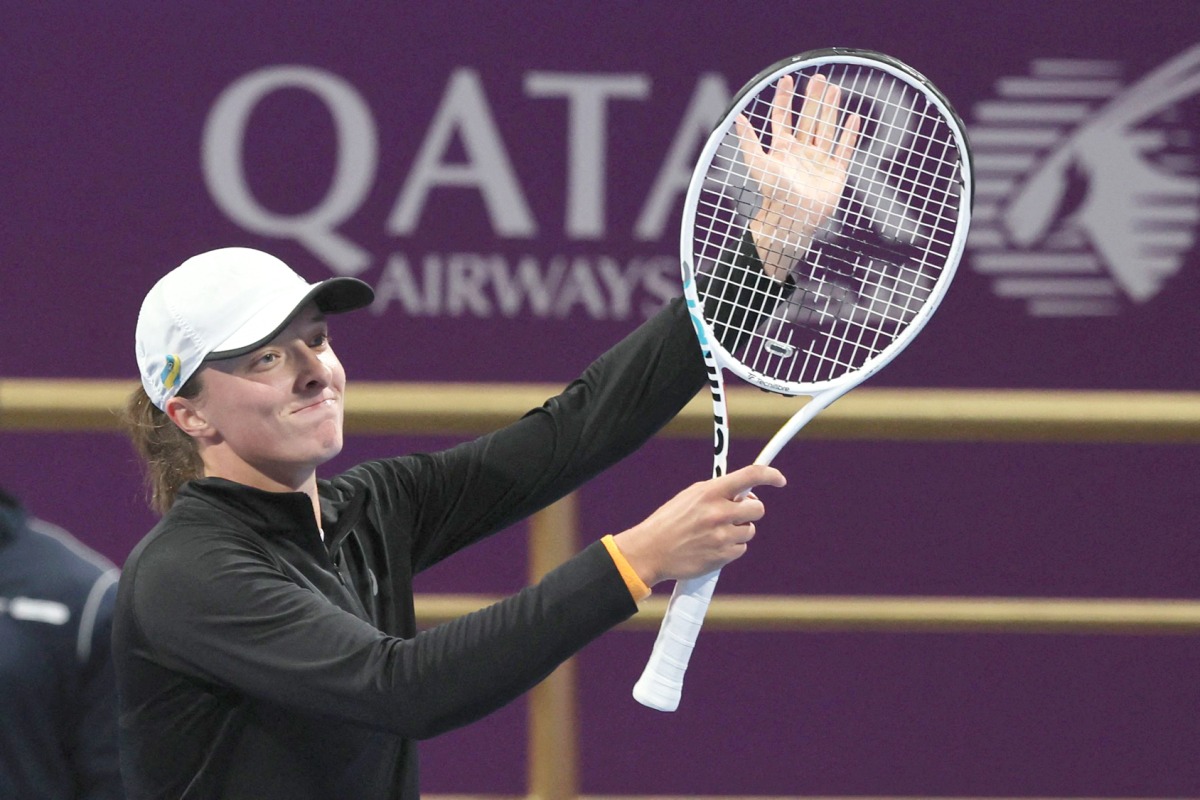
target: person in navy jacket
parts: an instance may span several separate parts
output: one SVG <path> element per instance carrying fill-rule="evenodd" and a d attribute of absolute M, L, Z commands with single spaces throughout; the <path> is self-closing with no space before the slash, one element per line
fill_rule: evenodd
<path fill-rule="evenodd" d="M 0 489 L 0 721 L 0 797 L 45 800 L 112 800 L 123 797 L 120 779 L 116 719 L 117 698 L 110 644 L 110 634 L 118 571 L 112 564 L 59 528 L 27 514 L 16 499 Z"/>

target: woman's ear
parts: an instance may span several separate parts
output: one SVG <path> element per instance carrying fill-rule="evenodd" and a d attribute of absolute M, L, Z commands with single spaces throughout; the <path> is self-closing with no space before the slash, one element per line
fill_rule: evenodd
<path fill-rule="evenodd" d="M 198 407 L 194 400 L 176 396 L 169 399 L 165 404 L 164 411 L 167 416 L 181 431 L 190 436 L 198 438 L 202 438 L 210 433 L 210 429 L 202 411 Z"/>

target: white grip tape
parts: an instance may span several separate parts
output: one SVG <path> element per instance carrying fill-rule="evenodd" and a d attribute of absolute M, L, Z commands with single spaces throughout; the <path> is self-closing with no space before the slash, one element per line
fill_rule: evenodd
<path fill-rule="evenodd" d="M 660 711 L 669 712 L 676 710 L 681 698 L 684 676 L 720 574 L 718 570 L 702 576 L 677 582 L 645 670 L 633 688 L 633 696 L 641 704 Z"/>

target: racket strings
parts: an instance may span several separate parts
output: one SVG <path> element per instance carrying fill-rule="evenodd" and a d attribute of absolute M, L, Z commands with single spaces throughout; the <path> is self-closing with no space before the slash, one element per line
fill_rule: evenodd
<path fill-rule="evenodd" d="M 841 88 L 842 101 L 833 130 L 820 138 L 820 145 L 833 150 L 850 114 L 857 114 L 863 123 L 838 207 L 818 230 L 805 258 L 794 265 L 786 285 L 767 279 L 754 259 L 730 255 L 744 253 L 750 222 L 761 207 L 763 191 L 783 186 L 783 175 L 760 175 L 758 185 L 752 178 L 735 131 L 728 133 L 710 169 L 695 211 L 694 260 L 709 278 L 704 291 L 706 317 L 724 324 L 723 346 L 748 368 L 779 381 L 807 384 L 830 380 L 860 368 L 896 340 L 930 300 L 952 255 L 960 207 L 960 158 L 952 131 L 935 105 L 917 91 L 888 73 L 855 64 L 825 71 L 828 80 Z M 743 110 L 764 148 L 772 148 L 776 136 L 771 119 L 773 86 L 747 101 Z M 801 214 L 772 237 L 753 242 L 764 262 L 772 253 L 786 255 L 801 232 L 812 229 L 814 220 Z M 815 123 L 797 119 L 794 125 L 817 131 Z M 797 84 L 817 73 L 811 68 L 797 76 Z M 820 114 L 818 103 L 810 103 L 803 111 Z"/>

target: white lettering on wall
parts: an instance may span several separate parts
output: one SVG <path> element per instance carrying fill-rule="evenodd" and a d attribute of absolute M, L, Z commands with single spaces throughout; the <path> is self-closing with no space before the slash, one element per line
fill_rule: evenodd
<path fill-rule="evenodd" d="M 526 76 L 525 89 L 528 96 L 536 98 L 566 97 L 568 110 L 568 156 L 566 232 L 572 239 L 600 239 L 605 233 L 606 166 L 608 122 L 606 110 L 609 99 L 644 99 L 650 92 L 650 81 L 645 75 L 612 75 L 581 73 L 535 73 Z"/>
<path fill-rule="evenodd" d="M 339 275 L 360 275 L 386 255 L 350 238 L 339 230 L 359 212 L 371 191 L 378 191 L 379 135 L 371 108 L 356 88 L 338 76 L 316 67 L 283 65 L 261 68 L 236 80 L 216 98 L 202 133 L 202 164 L 206 185 L 218 209 L 249 232 L 296 241 Z M 622 260 L 598 253 L 513 256 L 476 253 L 394 254 L 387 258 L 377 289 L 377 311 L 396 303 L 408 313 L 421 315 L 562 317 L 569 313 L 615 319 L 650 313 L 677 292 L 677 257 L 652 255 Z M 416 236 L 431 198 L 441 188 L 466 188 L 479 194 L 488 226 L 498 239 L 529 240 L 539 235 L 540 228 L 477 69 L 461 68 L 452 71 L 382 229 L 390 237 Z M 644 74 L 533 72 L 524 75 L 523 92 L 532 101 L 563 100 L 566 136 L 545 136 L 536 147 L 561 147 L 565 154 L 563 234 L 571 241 L 597 241 L 613 234 L 606 218 L 610 160 L 646 157 L 643 141 L 610 141 L 611 118 L 625 108 L 616 102 L 647 101 L 651 92 L 651 78 Z M 303 213 L 282 213 L 266 207 L 253 195 L 248 180 L 243 148 L 255 109 L 272 92 L 301 89 L 319 99 L 334 122 L 336 159 L 330 184 L 320 201 Z M 699 78 L 645 198 L 621 196 L 619 202 L 641 208 L 627 236 L 659 243 L 674 220 L 699 149 L 731 97 L 723 77 L 709 73 Z"/>
<path fill-rule="evenodd" d="M 260 69 L 237 80 L 218 97 L 206 121 L 202 139 L 202 164 L 207 187 L 217 206 L 229 217 L 253 233 L 298 240 L 339 275 L 357 275 L 370 265 L 371 253 L 337 232 L 336 227 L 352 216 L 361 205 L 375 179 L 378 153 L 376 129 L 369 107 L 351 84 L 331 73 L 308 66 L 279 66 Z M 256 105 L 270 93 L 292 87 L 310 92 L 323 102 L 335 123 L 337 135 L 337 157 L 332 182 L 323 200 L 304 214 L 279 215 L 260 205 L 249 188 L 243 165 L 243 149 L 247 124 Z"/>
<path fill-rule="evenodd" d="M 529 316 L 540 318 L 560 318 L 583 315 L 596 319 L 628 319 L 636 313 L 646 317 L 677 293 L 677 261 L 673 256 L 636 257 L 623 264 L 610 256 L 552 256 L 544 260 L 530 254 L 511 260 L 500 254 L 458 253 L 429 253 L 416 260 L 403 253 L 391 255 L 375 288 L 374 313 L 383 314 L 395 303 L 409 316 L 471 316 L 479 318 Z M 643 295 L 648 298 L 641 307 L 634 308 L 634 298 Z"/>
<path fill-rule="evenodd" d="M 636 224 L 635 235 L 640 240 L 658 240 L 663 234 L 678 197 L 686 191 L 699 150 L 731 100 L 727 84 L 722 76 L 715 74 L 704 74 L 699 80 L 661 168 Z"/>
<path fill-rule="evenodd" d="M 511 238 L 532 238 L 537 232 L 537 227 L 494 119 L 478 73 L 469 69 L 458 69 L 452 74 L 447 89 L 389 219 L 387 229 L 394 234 L 404 236 L 415 232 L 425 202 L 433 189 L 439 186 L 470 187 L 478 189 L 484 201 L 493 230 L 499 235 Z M 466 163 L 448 163 L 443 160 L 456 133 L 466 152 Z"/>

